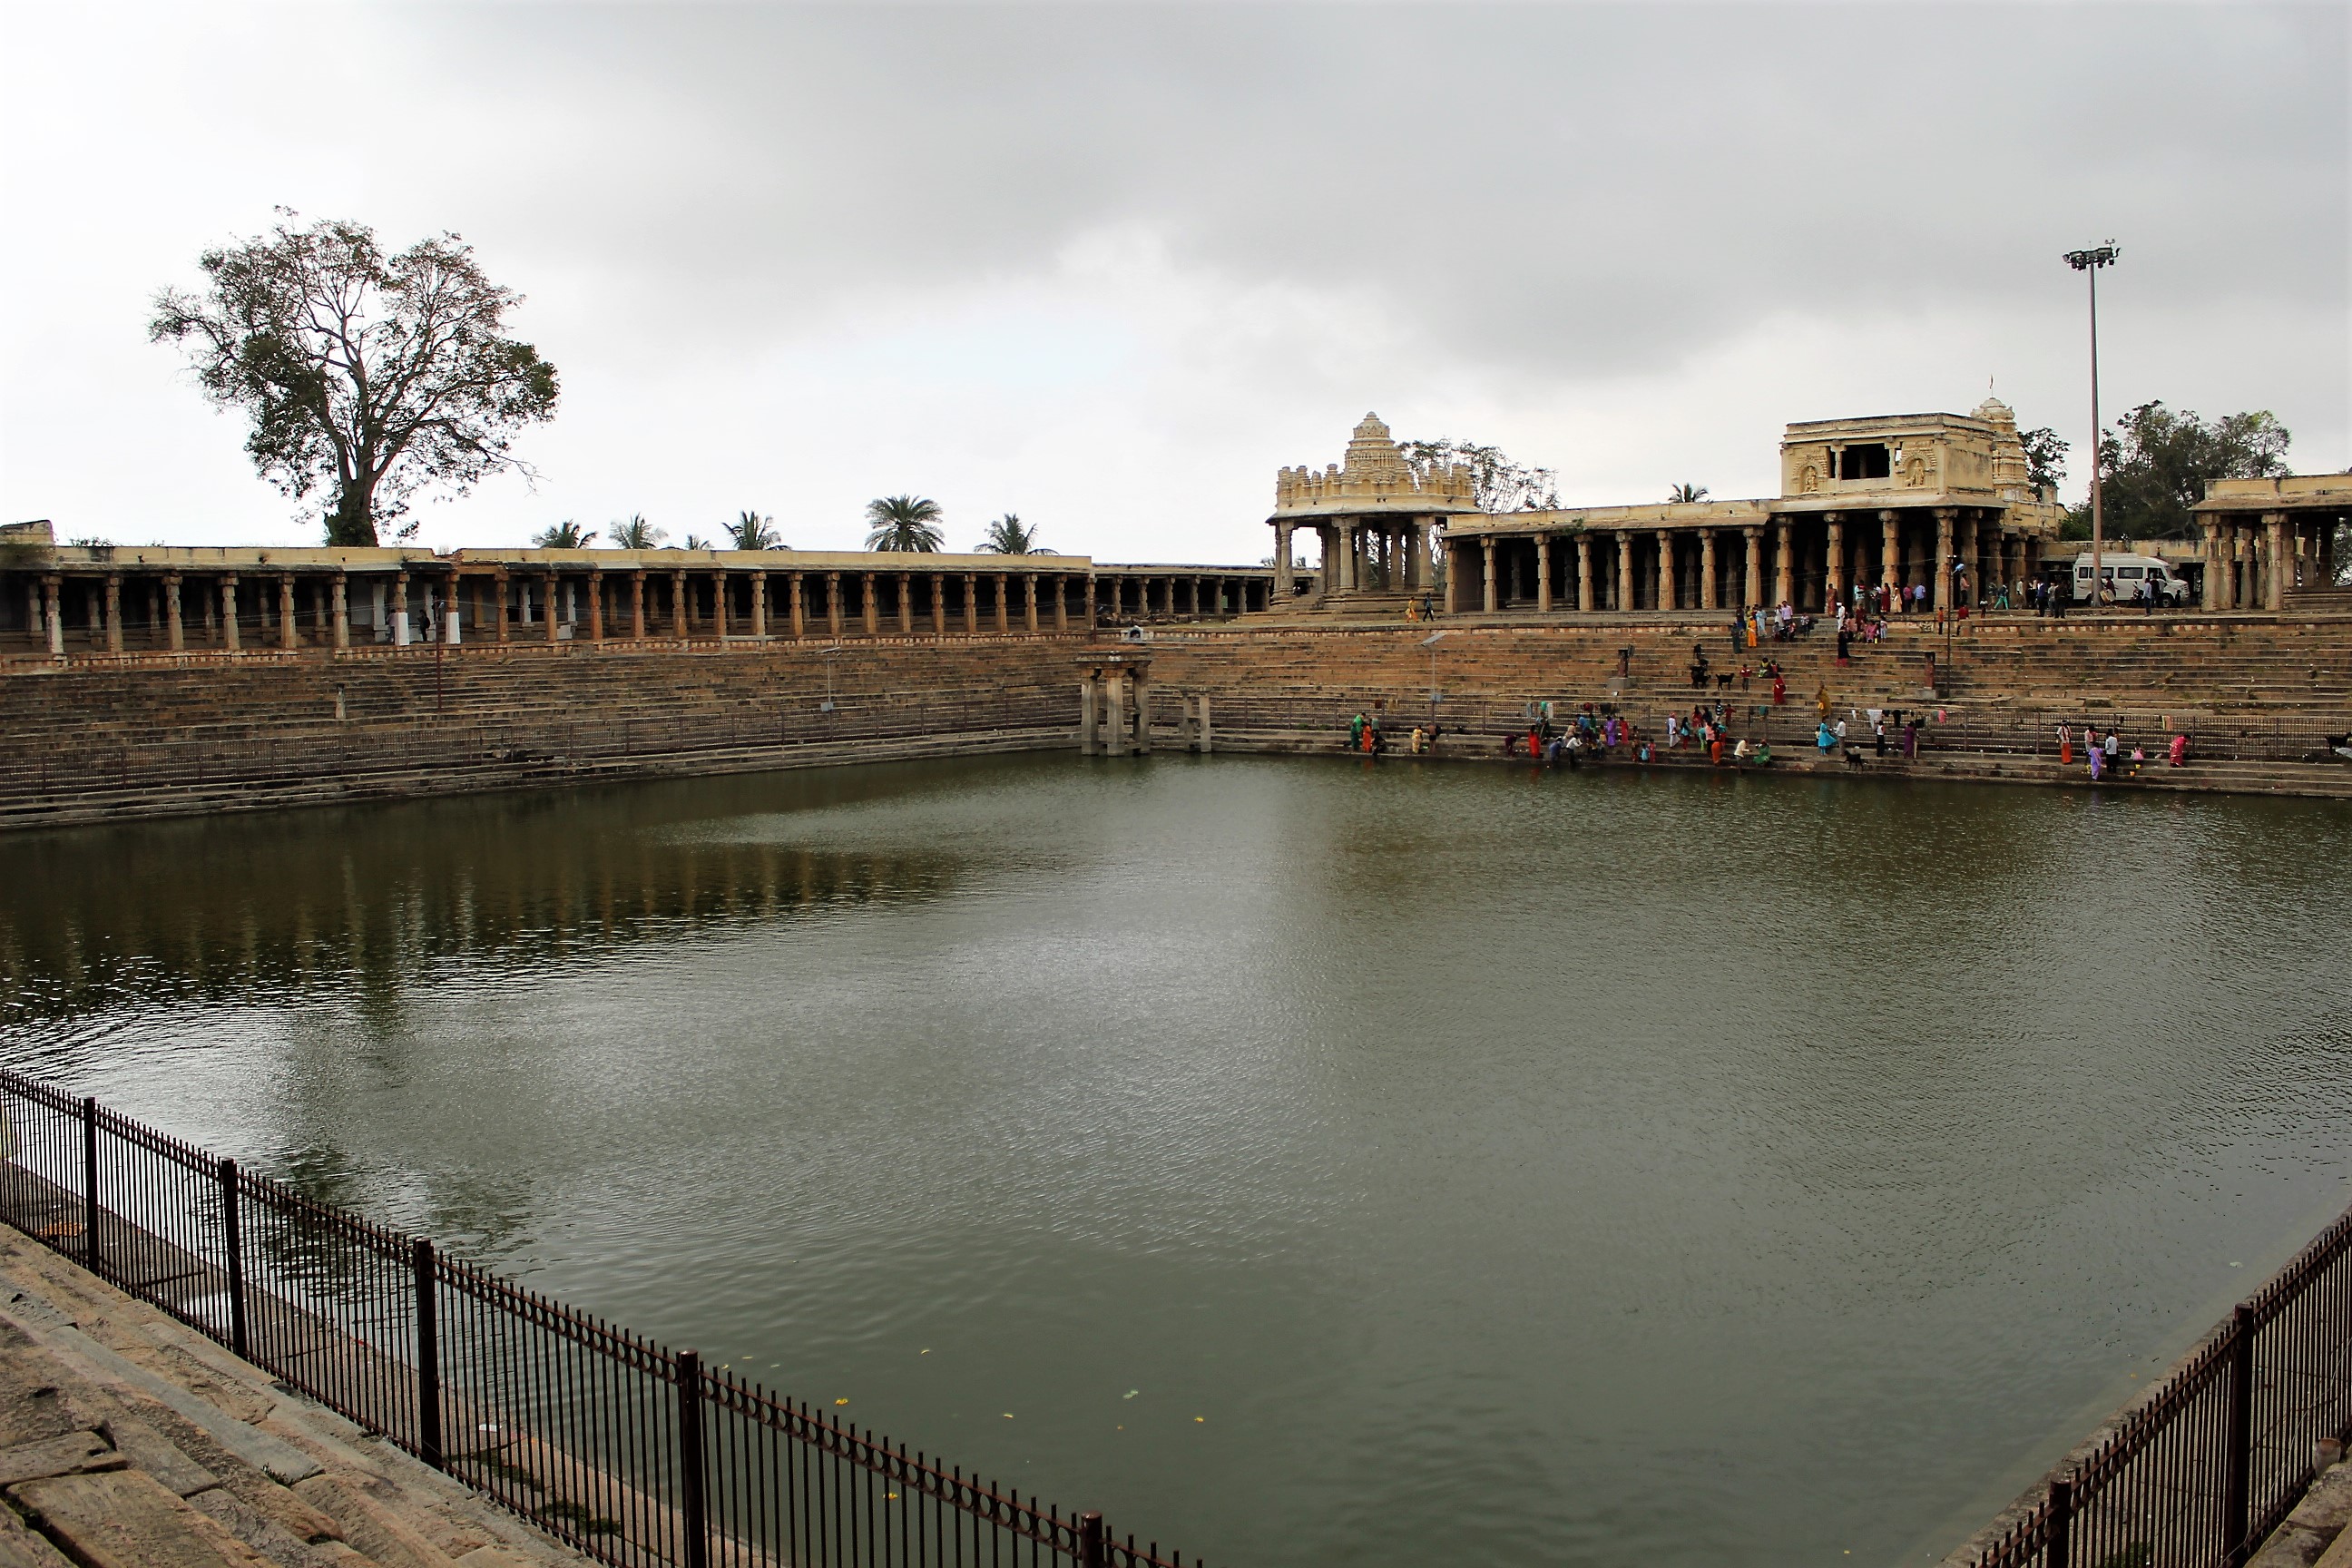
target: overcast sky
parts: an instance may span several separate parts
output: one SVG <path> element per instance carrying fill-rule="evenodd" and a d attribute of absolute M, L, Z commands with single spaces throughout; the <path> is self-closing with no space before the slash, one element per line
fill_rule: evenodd
<path fill-rule="evenodd" d="M 1257 561 L 1278 465 L 1333 461 L 1367 408 L 1407 436 L 1481 439 L 1558 471 L 1567 504 L 1647 502 L 1685 480 L 1729 497 L 1774 493 L 1780 427 L 1791 419 L 1975 407 L 1990 381 L 2026 424 L 2087 437 L 2084 289 L 2059 253 L 2113 237 L 2124 258 L 2102 281 L 2105 405 L 2275 410 L 2305 471 L 2352 463 L 2352 33 L 2344 6 L 1966 5 L 552 5 L 242 8 L 187 0 L 165 8 L 8 4 L 1 13 L 0 514 L 122 542 L 315 542 L 319 515 L 253 475 L 239 416 L 214 413 L 143 327 L 157 287 L 195 282 L 198 252 L 264 230 L 276 205 L 370 223 L 394 246 L 449 228 L 528 301 L 513 323 L 562 373 L 561 412 L 520 445 L 542 475 L 418 509 L 430 544 L 515 543 L 558 518 L 593 526 L 640 510 L 677 537 L 757 507 L 801 548 L 855 547 L 867 498 L 913 490 L 942 501 L 954 549 L 1010 509 L 1056 547 L 1108 560 Z"/>

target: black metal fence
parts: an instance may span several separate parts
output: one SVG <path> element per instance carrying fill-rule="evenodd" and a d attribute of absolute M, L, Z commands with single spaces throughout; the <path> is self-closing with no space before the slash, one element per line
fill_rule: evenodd
<path fill-rule="evenodd" d="M 820 1412 L 439 1253 L 428 1239 L 408 1237 L 314 1201 L 97 1104 L 0 1068 L 0 1218 L 329 1406 L 492 1498 L 593 1559 L 631 1568 L 857 1568 L 908 1564 L 1181 1568 L 1182 1555 L 1108 1534 L 1098 1515 L 1052 1509 Z"/>
<path fill-rule="evenodd" d="M 2352 1212 L 2336 1221 L 2205 1338 L 2168 1377 L 2094 1443 L 2030 1493 L 2018 1519 L 1977 1556 L 1978 1568 L 2237 1568 L 2284 1519 L 2315 1479 L 2318 1439 L 2342 1439 L 2352 1426 Z"/>

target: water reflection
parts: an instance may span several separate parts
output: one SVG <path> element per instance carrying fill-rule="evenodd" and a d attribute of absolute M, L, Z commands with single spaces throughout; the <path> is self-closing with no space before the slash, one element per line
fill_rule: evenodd
<path fill-rule="evenodd" d="M 954 847 L 906 842 L 871 850 L 702 834 L 699 826 L 754 803 L 764 810 L 841 808 L 872 797 L 875 783 L 810 773 L 783 793 L 725 779 L 662 793 L 622 789 L 562 796 L 524 795 L 9 837 L 0 847 L 0 1021 L 79 1016 L 124 1005 L 331 995 L 353 999 L 373 1026 L 394 1027 L 404 984 L 457 961 L 476 973 L 533 973 L 632 943 L 764 925 L 837 907 L 935 898 L 960 884 L 969 856 Z"/>

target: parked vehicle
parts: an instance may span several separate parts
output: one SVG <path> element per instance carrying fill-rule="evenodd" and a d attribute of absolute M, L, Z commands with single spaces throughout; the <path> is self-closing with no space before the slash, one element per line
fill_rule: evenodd
<path fill-rule="evenodd" d="M 2193 598 L 2189 586 L 2161 558 L 2134 553 L 2104 552 L 2098 565 L 2113 605 L 2128 607 L 2135 601 L 2138 590 L 2146 586 L 2155 593 L 2158 605 L 2186 605 Z M 2073 600 L 2080 605 L 2092 602 L 2092 555 L 2084 551 L 2074 559 Z"/>

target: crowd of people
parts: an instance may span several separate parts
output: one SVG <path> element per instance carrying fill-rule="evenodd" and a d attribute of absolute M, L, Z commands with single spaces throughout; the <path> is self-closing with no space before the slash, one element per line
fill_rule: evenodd
<path fill-rule="evenodd" d="M 2072 725 L 2062 722 L 2056 726 L 2055 738 L 2061 769 L 2075 766 L 2078 751 L 2093 782 L 2116 777 L 2134 777 L 2151 761 L 2143 746 L 2125 743 L 2116 726 L 2102 728 L 2084 724 L 2079 746 Z M 2189 760 L 2190 742 L 2186 732 L 2174 732 L 2163 751 L 2169 767 L 2184 767 Z"/>

